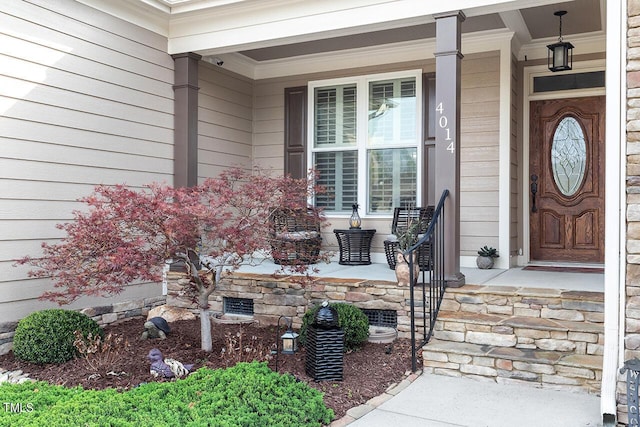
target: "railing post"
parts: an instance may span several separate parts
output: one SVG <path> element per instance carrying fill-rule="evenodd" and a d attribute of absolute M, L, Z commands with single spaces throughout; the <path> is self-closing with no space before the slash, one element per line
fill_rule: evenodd
<path fill-rule="evenodd" d="M 415 322 L 415 302 L 414 281 L 414 277 L 413 258 L 412 253 L 409 257 L 409 271 L 410 305 L 410 324 L 411 332 L 412 368 L 412 372 L 415 372 L 417 369 L 416 362 L 417 358 L 416 355 Z"/>
<path fill-rule="evenodd" d="M 449 190 L 444 190 L 433 215 L 431 222 L 425 234 L 418 243 L 404 252 L 404 256 L 408 259 L 410 295 L 410 315 L 412 367 L 414 373 L 417 369 L 417 359 L 416 354 L 418 346 L 421 347 L 426 344 L 432 335 L 446 285 L 445 278 L 445 258 L 444 243 L 446 215 L 444 215 L 445 202 L 449 194 Z M 422 307 L 423 312 L 422 321 L 422 328 L 423 338 L 419 345 L 416 343 L 415 300 L 415 291 L 414 286 L 418 286 L 415 274 L 414 265 L 415 261 L 420 265 L 419 257 L 413 254 L 425 250 L 424 245 L 429 245 L 429 260 L 426 271 L 421 271 Z M 429 305 L 427 313 L 426 280 L 427 272 L 428 271 Z"/>

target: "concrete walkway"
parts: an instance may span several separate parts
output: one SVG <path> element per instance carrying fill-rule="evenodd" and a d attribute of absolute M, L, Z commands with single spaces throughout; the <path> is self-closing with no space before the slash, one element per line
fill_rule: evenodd
<path fill-rule="evenodd" d="M 599 396 L 531 387 L 524 385 L 502 384 L 466 378 L 455 378 L 437 375 L 426 374 L 418 376 L 413 382 L 406 381 L 397 387 L 359 407 L 351 409 L 345 417 L 334 422 L 331 426 L 368 427 L 514 427 L 588 427 L 603 426 L 600 411 L 600 401 Z"/>

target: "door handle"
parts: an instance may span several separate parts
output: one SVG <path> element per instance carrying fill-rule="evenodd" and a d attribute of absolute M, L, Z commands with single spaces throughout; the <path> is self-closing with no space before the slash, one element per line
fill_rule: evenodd
<path fill-rule="evenodd" d="M 537 212 L 536 199 L 536 194 L 538 190 L 538 186 L 537 181 L 538 181 L 538 177 L 535 173 L 531 175 L 531 180 L 530 189 L 532 196 L 532 205 L 531 212 Z"/>

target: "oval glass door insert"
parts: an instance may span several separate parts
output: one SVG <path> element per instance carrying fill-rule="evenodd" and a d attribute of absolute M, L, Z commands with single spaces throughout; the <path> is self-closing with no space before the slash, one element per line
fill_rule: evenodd
<path fill-rule="evenodd" d="M 581 126 L 575 118 L 571 117 L 566 117 L 561 120 L 556 129 L 553 136 L 553 141 L 551 149 L 551 164 L 555 183 L 562 194 L 569 197 L 574 195 L 580 187 L 584 178 L 586 166 L 586 149 L 585 136 Z"/>

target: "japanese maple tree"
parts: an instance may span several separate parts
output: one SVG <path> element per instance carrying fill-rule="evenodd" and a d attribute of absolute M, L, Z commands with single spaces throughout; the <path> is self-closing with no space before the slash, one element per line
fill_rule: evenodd
<path fill-rule="evenodd" d="M 29 272 L 30 277 L 52 277 L 55 290 L 45 292 L 41 298 L 66 305 L 82 296 L 109 296 L 120 293 L 130 283 L 161 280 L 163 267 L 167 259 L 184 263 L 189 279 L 186 291 L 200 311 L 202 350 L 212 351 L 209 298 L 226 271 L 237 269 L 240 265 L 260 262 L 271 250 L 272 231 L 270 217 L 274 209 L 287 208 L 305 215 L 313 215 L 321 225 L 326 219 L 319 210 L 307 210 L 307 198 L 311 191 L 317 191 L 312 173 L 308 179 L 297 180 L 284 176 L 273 176 L 261 169 L 247 170 L 232 168 L 196 187 L 180 188 L 156 184 L 137 190 L 121 185 L 96 187 L 94 193 L 82 199 L 88 209 L 74 212 L 74 221 L 58 225 L 67 235 L 57 244 L 42 243 L 43 257 L 24 257 L 18 263 L 36 267 Z M 280 268 L 299 273 L 308 272 L 307 265 L 295 262 Z M 329 253 L 320 253 L 320 260 L 328 261 Z"/>

